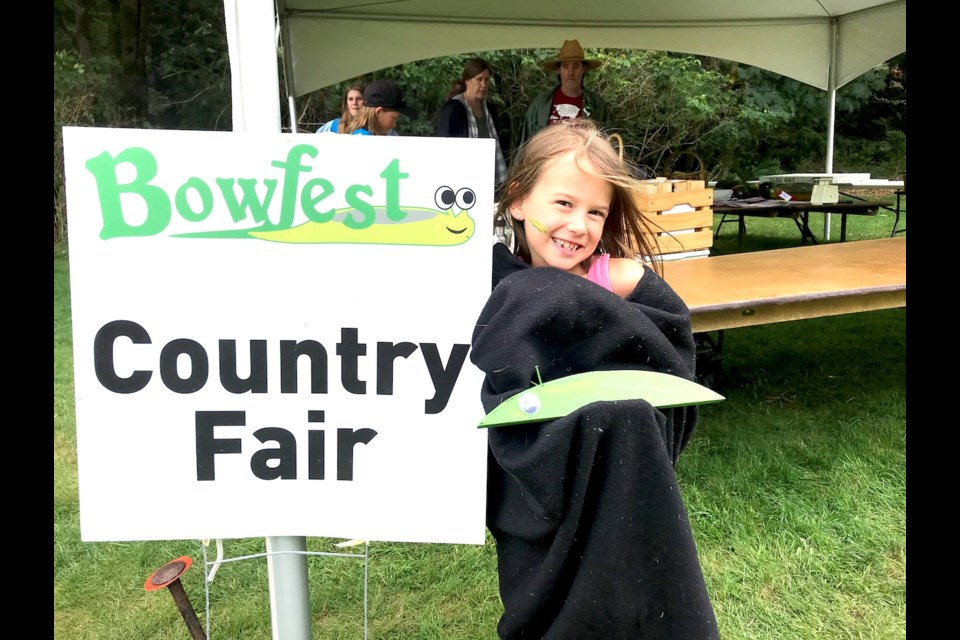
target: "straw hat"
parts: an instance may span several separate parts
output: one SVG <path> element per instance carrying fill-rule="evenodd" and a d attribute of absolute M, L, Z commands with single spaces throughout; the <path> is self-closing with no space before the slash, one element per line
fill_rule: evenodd
<path fill-rule="evenodd" d="M 586 70 L 595 69 L 601 66 L 603 62 L 596 60 L 586 59 L 585 54 L 583 49 L 577 40 L 565 40 L 562 46 L 555 57 L 545 60 L 540 63 L 541 68 L 551 71 L 555 71 L 561 62 L 578 61 L 583 62 Z"/>

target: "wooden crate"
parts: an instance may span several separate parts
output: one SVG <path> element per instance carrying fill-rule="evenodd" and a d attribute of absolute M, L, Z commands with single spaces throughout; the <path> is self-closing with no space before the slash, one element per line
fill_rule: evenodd
<path fill-rule="evenodd" d="M 635 195 L 639 210 L 647 219 L 653 232 L 653 242 L 659 249 L 660 256 L 665 260 L 708 255 L 713 243 L 713 211 L 713 189 L 706 187 L 703 180 L 672 180 L 654 179 L 641 182 L 641 191 Z"/>

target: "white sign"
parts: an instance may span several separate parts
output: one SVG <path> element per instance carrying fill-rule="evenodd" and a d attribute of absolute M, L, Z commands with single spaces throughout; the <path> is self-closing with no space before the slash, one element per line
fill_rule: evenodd
<path fill-rule="evenodd" d="M 64 139 L 73 322 L 81 532 L 84 541 L 316 536 L 419 542 L 484 543 L 486 432 L 480 429 L 482 373 L 468 361 L 473 326 L 490 292 L 494 141 L 466 139 L 64 128 Z"/>

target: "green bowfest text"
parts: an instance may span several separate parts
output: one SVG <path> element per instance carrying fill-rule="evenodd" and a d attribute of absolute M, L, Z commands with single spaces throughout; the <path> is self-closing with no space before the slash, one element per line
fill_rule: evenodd
<path fill-rule="evenodd" d="M 158 172 L 157 158 L 148 150 L 141 147 L 130 147 L 113 156 L 105 151 L 84 164 L 95 178 L 104 226 L 99 234 L 102 239 L 150 236 L 163 232 L 171 222 L 174 209 L 185 222 L 196 223 L 206 221 L 214 210 L 216 191 L 200 177 L 191 177 L 178 187 L 172 199 L 164 189 L 152 183 Z M 261 200 L 256 191 L 258 178 L 215 178 L 217 189 L 234 225 L 242 223 L 250 217 L 260 230 L 289 229 L 294 223 L 297 203 L 309 221 L 323 223 L 333 219 L 336 208 L 323 208 L 322 203 L 337 191 L 332 182 L 324 177 L 311 178 L 300 185 L 301 174 L 311 172 L 314 168 L 302 162 L 303 157 L 316 158 L 319 152 L 316 147 L 298 143 L 289 149 L 286 160 L 273 160 L 270 165 L 282 170 L 282 178 L 262 178 L 266 191 Z M 362 231 L 375 223 L 376 207 L 366 199 L 374 195 L 374 189 L 370 185 L 352 184 L 343 189 L 343 200 L 354 210 L 342 223 L 349 228 Z M 400 181 L 410 176 L 400 171 L 399 159 L 392 159 L 379 175 L 383 180 L 386 217 L 393 222 L 403 220 L 407 215 L 400 205 Z M 121 197 L 126 194 L 141 197 L 146 207 L 146 218 L 139 224 L 130 224 L 125 217 Z M 278 222 L 271 222 L 268 213 L 278 186 L 282 182 Z M 116 168 L 127 162 L 136 170 L 133 179 L 126 183 L 120 183 Z M 236 187 L 241 191 L 238 199 Z"/>

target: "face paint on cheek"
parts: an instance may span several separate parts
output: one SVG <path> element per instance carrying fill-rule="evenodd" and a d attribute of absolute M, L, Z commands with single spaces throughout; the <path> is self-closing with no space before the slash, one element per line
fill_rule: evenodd
<path fill-rule="evenodd" d="M 539 231 L 545 235 L 549 235 L 550 231 L 549 227 L 538 220 L 532 218 L 528 218 L 532 226 Z"/>

